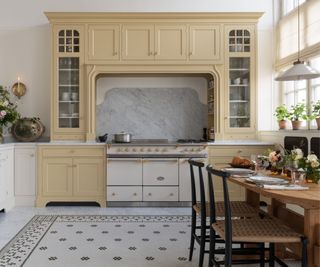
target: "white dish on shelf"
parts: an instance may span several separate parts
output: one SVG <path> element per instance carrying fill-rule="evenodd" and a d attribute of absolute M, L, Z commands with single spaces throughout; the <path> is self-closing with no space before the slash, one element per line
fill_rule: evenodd
<path fill-rule="evenodd" d="M 225 169 L 221 169 L 224 171 L 231 174 L 232 175 L 250 175 L 254 174 L 254 171 L 250 169 L 238 168 L 223 168 Z"/>
<path fill-rule="evenodd" d="M 60 118 L 66 118 L 72 116 L 69 114 L 65 113 L 61 113 L 60 116 Z"/>
<path fill-rule="evenodd" d="M 73 112 L 72 117 L 79 117 L 79 113 L 74 113 Z"/>
<path fill-rule="evenodd" d="M 281 178 L 270 177 L 266 176 L 262 176 L 256 175 L 258 176 L 252 176 L 248 178 L 245 179 L 248 181 L 257 184 L 274 185 L 280 185 L 286 184 L 290 183 L 286 180 Z"/>

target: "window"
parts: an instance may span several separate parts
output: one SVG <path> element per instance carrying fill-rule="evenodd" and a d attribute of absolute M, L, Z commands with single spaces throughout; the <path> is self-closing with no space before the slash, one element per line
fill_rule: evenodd
<path fill-rule="evenodd" d="M 293 10 L 299 5 L 303 4 L 306 0 L 282 0 L 281 5 L 282 3 L 282 16 L 284 16 L 289 13 Z"/>
<path fill-rule="evenodd" d="M 284 103 L 289 109 L 293 105 L 300 103 L 305 103 L 309 111 L 313 103 L 320 100 L 320 78 L 316 79 L 312 79 L 308 81 L 306 80 L 293 81 L 283 82 Z M 308 62 L 314 69 L 320 70 L 320 57 L 316 58 L 312 59 Z M 311 121 L 309 125 L 306 121 L 302 126 L 303 128 L 308 129 L 306 128 L 315 129 L 316 127 L 315 121 Z"/>

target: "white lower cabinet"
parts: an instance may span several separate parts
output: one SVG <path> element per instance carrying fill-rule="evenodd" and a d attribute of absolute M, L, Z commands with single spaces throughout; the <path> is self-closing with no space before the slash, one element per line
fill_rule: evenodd
<path fill-rule="evenodd" d="M 27 146 L 19 147 L 15 147 L 14 160 L 14 172 L 15 170 L 14 180 L 15 188 L 14 186 L 15 204 L 17 206 L 35 206 L 36 190 L 36 146 Z"/>
<path fill-rule="evenodd" d="M 179 201 L 179 162 L 177 158 L 171 159 L 160 159 L 124 158 L 112 158 L 107 160 L 107 175 L 106 179 L 107 189 L 107 201 Z"/>
<path fill-rule="evenodd" d="M 0 210 L 7 210 L 13 207 L 14 205 L 14 163 L 13 158 L 14 152 L 13 147 L 9 148 L 1 148 L 0 151 Z"/>
<path fill-rule="evenodd" d="M 142 201 L 142 186 L 107 186 L 107 201 Z"/>
<path fill-rule="evenodd" d="M 177 201 L 179 200 L 178 191 L 179 193 L 178 187 L 179 186 L 144 186 L 143 189 L 143 201 Z"/>

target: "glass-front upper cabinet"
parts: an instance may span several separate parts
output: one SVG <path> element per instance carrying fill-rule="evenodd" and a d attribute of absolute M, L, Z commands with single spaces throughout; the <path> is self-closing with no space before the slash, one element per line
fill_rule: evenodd
<path fill-rule="evenodd" d="M 227 87 L 226 103 L 227 109 L 225 110 L 227 123 L 226 122 L 227 131 L 232 132 L 239 131 L 243 133 L 253 131 L 255 127 L 255 116 L 254 112 L 255 108 L 254 93 L 253 89 L 255 84 L 254 73 L 254 56 L 255 58 L 254 47 L 253 28 L 235 28 L 229 27 L 227 33 L 227 41 L 228 45 L 226 61 Z"/>
<path fill-rule="evenodd" d="M 84 136 L 83 129 L 84 129 L 83 112 L 83 95 L 82 91 L 83 84 L 82 80 L 83 52 L 83 40 L 82 29 L 76 26 L 68 26 L 54 28 L 55 45 L 54 50 L 55 61 L 54 59 L 54 80 L 53 93 L 54 97 L 52 101 L 53 109 L 52 121 L 55 123 L 51 133 L 52 139 L 63 140 L 83 140 Z"/>

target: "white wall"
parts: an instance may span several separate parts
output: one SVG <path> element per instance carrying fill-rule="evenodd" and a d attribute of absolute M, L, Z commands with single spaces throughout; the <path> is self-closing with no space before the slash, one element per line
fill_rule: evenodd
<path fill-rule="evenodd" d="M 265 99 L 271 98 L 272 77 L 268 76 L 272 73 L 271 59 L 273 54 L 272 41 L 272 28 L 273 22 L 272 1 L 268 0 L 253 1 L 249 0 L 226 0 L 222 1 L 216 0 L 122 0 L 54 0 L 1 0 L 0 21 L 0 84 L 11 87 L 18 75 L 27 86 L 28 90 L 19 105 L 19 109 L 23 116 L 36 116 L 41 118 L 47 129 L 47 134 L 49 133 L 50 119 L 50 103 L 49 99 L 50 89 L 50 32 L 48 22 L 43 12 L 47 11 L 98 12 L 233 12 L 265 12 L 258 25 L 259 44 L 261 45 L 258 50 L 259 57 L 258 70 L 259 77 L 258 84 L 258 102 L 265 103 Z M 271 129 L 270 119 L 266 119 L 270 113 L 271 108 L 265 106 L 264 112 L 260 112 L 258 121 L 267 121 L 259 126 L 263 129 Z"/>

